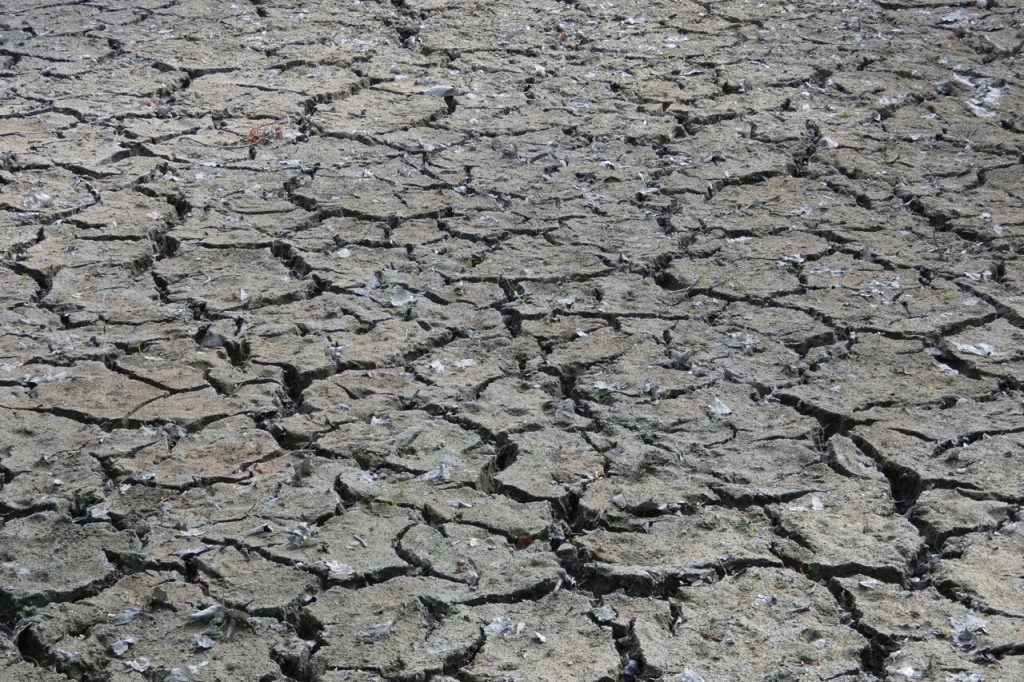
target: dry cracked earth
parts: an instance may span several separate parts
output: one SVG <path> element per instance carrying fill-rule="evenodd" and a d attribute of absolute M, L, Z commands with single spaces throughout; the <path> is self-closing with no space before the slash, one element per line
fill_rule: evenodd
<path fill-rule="evenodd" d="M 851 2 L 591 1 L 4 0 L 0 28 L 0 659 L 3 680 L 430 682 L 1001 681 L 1024 680 L 1024 323 L 1024 31 L 1024 9 L 1015 1 L 884 0 Z"/>

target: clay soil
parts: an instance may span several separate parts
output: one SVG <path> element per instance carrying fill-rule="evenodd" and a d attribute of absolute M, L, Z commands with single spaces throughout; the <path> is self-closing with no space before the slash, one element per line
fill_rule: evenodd
<path fill-rule="evenodd" d="M 580 682 L 858 681 L 1019 682 L 1024 674 L 1024 311 L 1024 10 L 1017 1 L 857 0 L 846 2 L 483 0 L 2 0 L 0 33 L 0 678 L 17 681 Z"/>

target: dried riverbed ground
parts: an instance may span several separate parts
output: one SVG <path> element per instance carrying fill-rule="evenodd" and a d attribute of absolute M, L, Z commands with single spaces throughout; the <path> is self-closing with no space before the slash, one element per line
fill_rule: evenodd
<path fill-rule="evenodd" d="M 1024 240 L 1022 12 L 1016 3 L 870 2 L 440 2 L 5 0 L 0 18 L 0 618 L 4 680 L 600 681 L 873 680 L 1007 681 L 1024 679 L 1024 536 L 1017 523 L 1024 492 Z"/>

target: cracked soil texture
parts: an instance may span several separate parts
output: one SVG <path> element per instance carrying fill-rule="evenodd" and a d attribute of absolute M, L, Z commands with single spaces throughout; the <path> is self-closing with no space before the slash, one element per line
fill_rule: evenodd
<path fill-rule="evenodd" d="M 1020 682 L 1024 670 L 1024 244 L 1024 7 L 1016 0 L 878 0 L 779 2 L 744 0 L 350 0 L 2 0 L 0 35 L 0 677 L 9 681 L 586 682 L 853 681 Z"/>

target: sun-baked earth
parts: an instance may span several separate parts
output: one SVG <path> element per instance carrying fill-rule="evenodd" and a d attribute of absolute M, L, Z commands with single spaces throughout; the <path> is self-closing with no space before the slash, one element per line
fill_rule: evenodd
<path fill-rule="evenodd" d="M 888 0 L 844 2 L 484 0 L 4 0 L 0 18 L 0 664 L 6 681 L 595 682 L 879 681 L 1020 682 L 1024 673 L 1024 281 L 1024 10 L 1017 1 Z"/>

